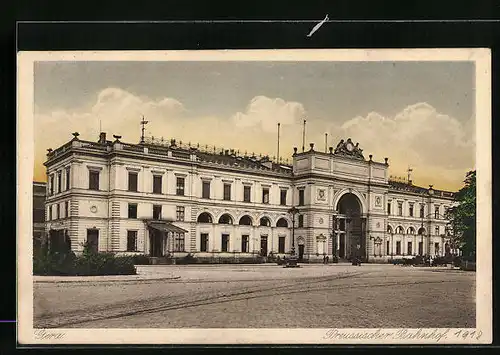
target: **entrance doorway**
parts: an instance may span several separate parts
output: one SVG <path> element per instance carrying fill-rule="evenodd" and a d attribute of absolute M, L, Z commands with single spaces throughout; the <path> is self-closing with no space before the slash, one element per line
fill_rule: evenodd
<path fill-rule="evenodd" d="M 298 258 L 299 260 L 303 260 L 304 252 L 304 247 L 306 247 L 302 244 L 298 246 Z"/>
<path fill-rule="evenodd" d="M 150 243 L 150 256 L 155 257 L 161 257 L 164 255 L 163 252 L 163 233 L 155 229 L 151 228 L 149 229 Z"/>
<path fill-rule="evenodd" d="M 357 196 L 352 193 L 345 193 L 338 201 L 337 206 L 338 216 L 341 234 L 339 240 L 339 257 L 349 259 L 355 256 L 364 260 L 366 260 L 366 251 L 365 220 L 362 216 L 362 206 L 360 201 Z"/>
<path fill-rule="evenodd" d="M 261 256 L 267 256 L 268 249 L 267 242 L 267 236 L 261 236 Z"/>
<path fill-rule="evenodd" d="M 87 229 L 87 242 L 91 250 L 97 253 L 98 252 L 99 238 L 99 230 L 97 229 Z"/>

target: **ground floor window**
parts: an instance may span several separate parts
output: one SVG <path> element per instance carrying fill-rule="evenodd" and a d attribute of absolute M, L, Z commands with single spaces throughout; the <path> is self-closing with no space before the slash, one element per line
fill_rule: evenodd
<path fill-rule="evenodd" d="M 411 241 L 407 243 L 407 253 L 408 255 L 412 255 L 413 251 L 412 250 L 412 243 Z"/>
<path fill-rule="evenodd" d="M 229 234 L 222 234 L 221 239 L 221 251 L 226 252 L 229 250 Z"/>
<path fill-rule="evenodd" d="M 249 249 L 249 235 L 242 235 L 241 248 L 241 252 L 243 252 L 247 253 Z"/>
<path fill-rule="evenodd" d="M 396 255 L 401 255 L 401 241 L 397 241 L 396 244 Z"/>
<path fill-rule="evenodd" d="M 284 237 L 279 237 L 278 244 L 278 253 L 285 253 L 285 242 L 286 238 Z"/>
<path fill-rule="evenodd" d="M 440 248 L 439 249 L 439 244 L 437 241 L 434 245 L 435 253 L 437 255 L 439 254 L 439 250 Z"/>
<path fill-rule="evenodd" d="M 184 233 L 175 233 L 174 236 L 174 251 L 184 251 L 185 249 L 185 237 Z"/>
<path fill-rule="evenodd" d="M 200 238 L 200 251 L 203 252 L 207 252 L 208 250 L 208 245 L 209 235 L 206 233 L 201 233 Z"/>
<path fill-rule="evenodd" d="M 419 251 L 419 255 L 423 255 L 423 243 L 421 242 L 419 242 L 419 246 L 418 247 Z"/>
<path fill-rule="evenodd" d="M 388 240 L 386 243 L 386 254 L 389 255 L 390 253 L 390 243 Z"/>
<path fill-rule="evenodd" d="M 137 251 L 137 231 L 129 231 L 131 230 L 127 231 L 127 251 Z"/>
<path fill-rule="evenodd" d="M 87 229 L 87 242 L 91 250 L 95 252 L 98 252 L 99 231 L 100 230 L 94 229 Z"/>

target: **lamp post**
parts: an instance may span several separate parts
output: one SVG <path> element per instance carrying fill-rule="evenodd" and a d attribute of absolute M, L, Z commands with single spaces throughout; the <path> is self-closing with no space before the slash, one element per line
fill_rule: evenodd
<path fill-rule="evenodd" d="M 338 230 L 337 224 L 338 222 L 336 213 L 337 214 L 338 213 L 335 209 L 334 212 L 332 222 L 332 240 L 333 238 L 332 245 L 332 256 L 333 262 L 337 262 L 338 258 L 337 251 L 337 228 Z"/>
<path fill-rule="evenodd" d="M 295 251 L 295 240 L 294 236 L 295 224 L 295 215 L 299 213 L 299 210 L 294 206 L 288 210 L 289 215 L 290 213 L 292 217 L 292 242 L 291 255 L 287 260 L 285 267 L 299 267 L 298 263 L 298 259 L 296 254 Z"/>

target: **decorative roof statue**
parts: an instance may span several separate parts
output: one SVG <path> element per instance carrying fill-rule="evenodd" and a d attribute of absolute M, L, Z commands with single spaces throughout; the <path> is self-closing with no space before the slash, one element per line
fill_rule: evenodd
<path fill-rule="evenodd" d="M 344 142 L 343 138 L 340 142 L 339 142 L 334 152 L 334 154 L 363 160 L 365 159 L 362 153 L 362 149 L 360 148 L 359 147 L 359 143 L 353 144 L 353 143 L 350 137 Z"/>

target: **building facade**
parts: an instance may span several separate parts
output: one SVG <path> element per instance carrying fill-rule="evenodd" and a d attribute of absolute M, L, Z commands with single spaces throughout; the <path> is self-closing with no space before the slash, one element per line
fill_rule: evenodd
<path fill-rule="evenodd" d="M 42 242 L 45 231 L 45 207 L 46 187 L 46 183 L 42 182 L 33 182 L 33 244 L 35 248 L 40 246 Z"/>
<path fill-rule="evenodd" d="M 179 144 L 172 140 L 162 144 L 145 143 L 129 144 L 120 141 L 120 135 L 110 142 L 103 132 L 97 142 L 80 140 L 76 132 L 72 140 L 55 150 L 49 149 L 45 165 L 47 169 L 46 226 L 50 244 L 69 243 L 75 252 L 83 251 L 83 243 L 87 242 L 100 251 L 147 254 L 152 257 L 182 257 L 189 253 L 199 257 L 247 257 L 272 253 L 282 257 L 290 253 L 293 247 L 301 260 L 311 262 L 322 260 L 324 255 L 337 255 L 345 260 L 357 254 L 368 262 L 385 261 L 395 256 L 440 255 L 450 251 L 444 213 L 453 203 L 453 193 L 390 180 L 388 174 L 388 159 L 381 163 L 364 157 L 362 150 L 349 139 L 326 152 L 315 151 L 313 144 L 301 153 L 295 147 L 291 164 L 279 164 L 266 157 L 241 155 L 232 150 L 217 151 Z"/>

